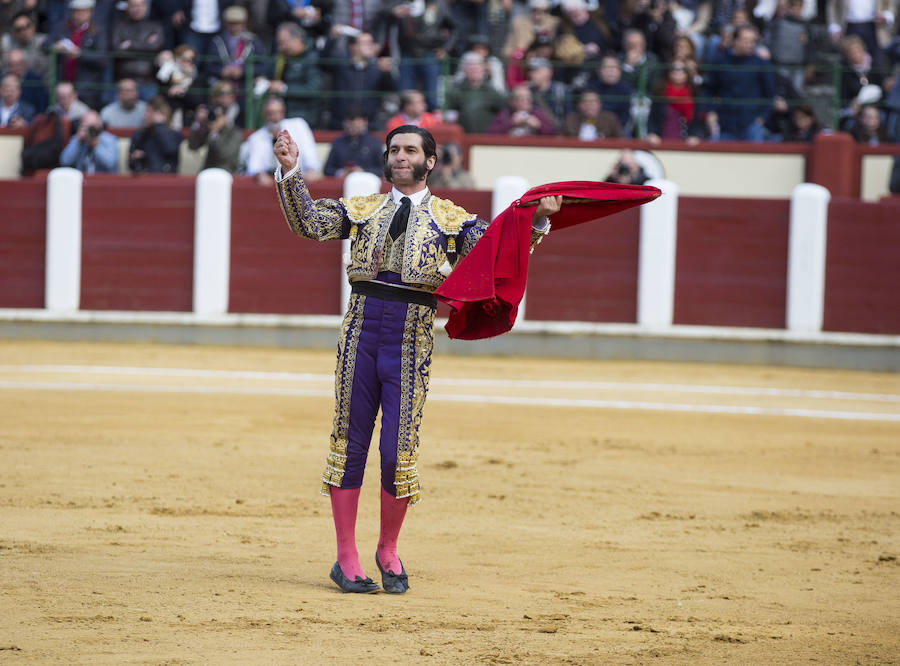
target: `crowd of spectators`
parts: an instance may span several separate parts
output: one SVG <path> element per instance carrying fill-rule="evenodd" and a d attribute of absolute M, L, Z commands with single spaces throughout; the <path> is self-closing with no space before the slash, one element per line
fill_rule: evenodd
<path fill-rule="evenodd" d="M 414 0 L 5 0 L 0 5 L 0 46 L 3 58 L 0 88 L 0 126 L 16 128 L 64 120 L 69 132 L 64 141 L 66 162 L 88 171 L 116 170 L 118 162 L 108 155 L 109 127 L 134 129 L 127 160 L 134 171 L 176 171 L 181 137 L 187 133 L 189 148 L 207 147 L 206 164 L 255 175 L 271 169 L 271 138 L 287 127 L 302 143 L 313 129 L 343 129 L 339 154 L 323 171 L 339 175 L 358 168 L 377 172 L 375 161 L 348 156 L 348 147 L 370 146 L 360 137 L 407 122 L 429 127 L 452 121 L 471 133 L 569 136 L 588 141 L 612 137 L 699 141 L 808 141 L 822 128 L 842 129 L 868 145 L 900 140 L 900 38 L 897 31 L 897 0 Z M 303 152 L 311 176 L 323 170 L 313 150 Z M 453 173 L 456 152 L 449 149 L 446 173 Z M 241 130 L 263 125 L 243 143 Z"/>

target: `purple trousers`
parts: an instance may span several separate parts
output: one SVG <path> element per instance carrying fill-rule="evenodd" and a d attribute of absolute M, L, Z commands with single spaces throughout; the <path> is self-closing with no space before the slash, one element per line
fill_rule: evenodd
<path fill-rule="evenodd" d="M 434 307 L 390 300 L 353 293 L 350 298 L 339 338 L 335 379 L 335 414 L 329 454 L 323 476 L 322 494 L 329 495 L 330 487 L 357 488 L 361 485 L 377 412 L 381 409 L 380 455 L 381 459 L 381 483 L 384 490 L 398 498 L 409 497 L 411 506 L 420 500 L 420 490 L 416 465 L 419 431 L 428 385 L 433 344 Z"/>

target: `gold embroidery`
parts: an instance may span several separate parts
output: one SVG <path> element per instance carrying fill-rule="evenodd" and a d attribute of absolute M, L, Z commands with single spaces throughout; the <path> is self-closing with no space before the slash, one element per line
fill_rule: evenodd
<path fill-rule="evenodd" d="M 401 349 L 401 400 L 397 447 L 397 464 L 395 472 L 395 494 L 397 498 L 409 497 L 410 507 L 420 501 L 421 495 L 417 471 L 418 435 L 428 388 L 433 342 L 433 330 L 434 310 L 430 307 L 413 304 L 408 304 Z"/>
<path fill-rule="evenodd" d="M 349 300 L 347 313 L 344 318 L 338 344 L 337 363 L 335 374 L 335 412 L 330 447 L 322 480 L 321 494 L 330 495 L 330 486 L 340 487 L 344 475 L 347 452 L 351 397 L 358 346 L 362 327 L 361 323 L 365 301 L 365 295 L 353 294 Z"/>
<path fill-rule="evenodd" d="M 359 196 L 345 198 L 341 198 L 340 201 L 344 206 L 350 219 L 355 222 L 359 222 L 364 221 L 372 216 L 386 204 L 389 199 L 389 194 L 373 194 L 375 195 Z"/>
<path fill-rule="evenodd" d="M 448 200 L 435 197 L 431 197 L 429 203 L 429 212 L 440 230 L 445 234 L 453 236 L 457 235 L 465 222 L 475 220 L 477 216 L 471 214 L 461 207 Z"/>

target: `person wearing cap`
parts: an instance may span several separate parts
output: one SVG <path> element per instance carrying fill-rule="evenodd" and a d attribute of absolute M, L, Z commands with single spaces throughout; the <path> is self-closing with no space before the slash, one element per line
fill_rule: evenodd
<path fill-rule="evenodd" d="M 572 108 L 571 96 L 569 87 L 554 78 L 554 69 L 552 63 L 544 58 L 537 57 L 527 60 L 528 83 L 536 105 L 545 111 L 557 125 L 561 124 L 566 115 Z"/>
<path fill-rule="evenodd" d="M 233 5 L 224 10 L 223 17 L 224 29 L 211 40 L 207 51 L 206 72 L 211 84 L 220 79 L 229 80 L 239 85 L 243 84 L 245 73 L 245 63 L 250 56 L 255 56 L 253 63 L 253 77 L 261 77 L 264 72 L 265 64 L 262 58 L 266 53 L 260 39 L 247 30 L 248 12 L 243 6 Z"/>
<path fill-rule="evenodd" d="M 337 542 L 337 558 L 329 578 L 345 593 L 374 593 L 380 588 L 366 575 L 360 563 L 355 534 L 358 503 L 376 416 L 381 409 L 380 532 L 375 558 L 385 592 L 404 595 L 410 588 L 408 573 L 396 550 L 407 508 L 423 499 L 417 465 L 420 427 L 429 383 L 437 300 L 433 294 L 460 259 L 470 252 L 488 228 L 488 222 L 447 200 L 433 196 L 425 183 L 437 160 L 437 145 L 430 131 L 405 124 L 388 133 L 382 158 L 384 178 L 393 186 L 389 193 L 331 199 L 312 199 L 299 166 L 302 155 L 288 133 L 280 134 L 274 145 L 277 194 L 285 220 L 297 236 L 319 241 L 350 240 L 348 275 L 351 292 L 339 339 L 335 377 L 335 416 L 320 492 L 330 498 Z M 543 196 L 522 218 L 531 222 L 531 247 L 549 231 L 549 216 L 561 210 L 562 196 Z"/>
<path fill-rule="evenodd" d="M 459 123 L 467 133 L 484 133 L 496 114 L 505 107 L 505 96 L 495 88 L 488 78 L 484 59 L 479 53 L 469 52 L 462 57 L 460 68 L 464 78 L 457 84 L 450 87 L 447 92 L 445 117 L 450 122 Z"/>
<path fill-rule="evenodd" d="M 96 25 L 93 20 L 94 0 L 68 0 L 69 18 L 48 40 L 57 54 L 57 81 L 72 82 L 77 89 L 81 99 L 92 108 L 97 108 L 100 100 L 107 64 L 108 39 L 105 32 Z"/>

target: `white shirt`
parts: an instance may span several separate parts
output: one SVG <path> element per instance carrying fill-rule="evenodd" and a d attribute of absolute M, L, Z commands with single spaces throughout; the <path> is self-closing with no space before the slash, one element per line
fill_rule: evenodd
<path fill-rule="evenodd" d="M 254 175 L 264 172 L 272 173 L 278 167 L 276 174 L 280 174 L 280 166 L 276 162 L 273 151 L 273 137 L 268 128 L 264 126 L 249 136 L 246 142 L 246 175 Z M 280 124 L 280 129 L 287 130 L 298 147 L 300 158 L 297 165 L 304 171 L 312 171 L 321 172 L 322 166 L 312 132 L 304 119 L 300 118 L 284 119 Z M 293 171 L 284 177 L 290 176 Z"/>
<path fill-rule="evenodd" d="M 221 24 L 219 18 L 219 7 L 218 0 L 194 0 L 193 6 L 192 19 L 189 27 L 196 32 L 205 34 L 216 33 L 221 29 Z"/>
<path fill-rule="evenodd" d="M 11 119 L 13 114 L 14 106 L 8 107 L 4 105 L 0 105 L 0 127 L 6 127 Z"/>

